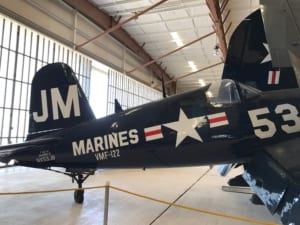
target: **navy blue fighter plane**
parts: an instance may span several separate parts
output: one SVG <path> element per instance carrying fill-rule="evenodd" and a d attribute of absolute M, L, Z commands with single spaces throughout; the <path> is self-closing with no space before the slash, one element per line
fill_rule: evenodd
<path fill-rule="evenodd" d="M 66 168 L 65 174 L 73 178 L 80 188 L 87 177 L 94 173 L 96 168 L 136 168 L 159 167 L 192 166 L 216 164 L 242 164 L 245 170 L 244 178 L 272 213 L 279 213 L 284 224 L 300 224 L 300 217 L 298 213 L 300 206 L 299 196 L 300 192 L 300 155 L 298 149 L 300 138 L 300 95 L 293 68 L 273 68 L 271 59 L 268 55 L 267 43 L 260 12 L 256 11 L 243 21 L 232 36 L 224 69 L 223 80 L 198 89 L 125 110 L 118 109 L 117 113 L 104 118 L 96 119 L 80 86 L 71 68 L 64 63 L 55 63 L 45 66 L 37 72 L 32 82 L 29 133 L 25 143 L 0 146 L 0 161 L 7 162 L 13 159 L 19 165 L 47 169 L 58 167 Z M 77 190 L 74 195 L 76 202 L 82 203 L 84 198 L 83 190 Z M 265 90 L 261 91 L 252 86 Z"/>

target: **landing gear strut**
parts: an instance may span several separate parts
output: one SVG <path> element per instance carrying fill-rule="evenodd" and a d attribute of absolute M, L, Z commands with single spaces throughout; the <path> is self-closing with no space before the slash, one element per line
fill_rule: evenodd
<path fill-rule="evenodd" d="M 94 175 L 95 171 L 94 169 L 75 169 L 77 170 L 71 169 L 73 170 L 68 169 L 64 172 L 50 168 L 47 168 L 48 170 L 69 176 L 72 178 L 72 182 L 76 181 L 76 182 L 78 185 L 78 190 L 75 190 L 74 193 L 74 199 L 76 203 L 82 204 L 84 200 L 84 189 L 82 189 L 82 185 L 85 180 L 91 175 Z"/>
<path fill-rule="evenodd" d="M 75 190 L 74 193 L 74 199 L 76 203 L 82 204 L 84 200 L 84 190 L 82 189 L 82 185 L 85 180 L 91 175 L 94 174 L 94 171 L 89 171 L 87 172 L 72 172 L 69 174 L 68 175 L 72 177 L 72 182 L 76 181 L 76 182 L 78 185 L 78 190 Z"/>
<path fill-rule="evenodd" d="M 84 189 L 80 190 L 82 188 L 82 184 L 88 176 L 87 176 L 84 178 L 82 174 L 77 174 L 79 175 L 73 174 L 72 175 L 72 182 L 74 182 L 74 180 L 77 182 L 79 190 L 76 190 L 74 192 L 74 198 L 75 202 L 80 204 L 83 203 L 84 199 Z"/>

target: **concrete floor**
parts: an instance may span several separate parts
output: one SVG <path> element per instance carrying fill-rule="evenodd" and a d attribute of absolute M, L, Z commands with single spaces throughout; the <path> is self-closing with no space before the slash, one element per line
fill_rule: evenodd
<path fill-rule="evenodd" d="M 178 198 L 177 204 L 208 210 L 275 223 L 279 223 L 279 217 L 271 215 L 264 206 L 253 206 L 249 200 L 252 195 L 226 192 L 221 191 L 221 186 L 226 184 L 228 177 L 224 178 L 219 176 L 216 171 L 216 167 L 205 174 L 209 169 L 208 167 L 190 167 L 184 168 L 137 170 L 101 170 L 85 182 L 83 186 L 96 186 L 103 185 L 107 182 L 114 186 L 134 192 L 171 202 Z M 0 196 L 0 225 L 7 225 L 54 225 L 80 225 L 86 225 L 103 224 L 103 215 L 104 189 L 96 190 L 87 190 L 85 194 L 85 200 L 82 205 L 74 203 L 73 192 L 68 192 L 10 196 Z M 244 222 L 203 214 L 173 207 L 166 210 L 167 205 L 139 198 L 110 189 L 109 215 L 108 220 L 109 225 L 183 225 L 211 225 L 216 224 L 233 225 L 250 224 Z M 48 171 L 19 167 L 0 169 L 0 192 L 6 192 L 27 191 L 71 188 L 76 187 L 69 177 Z M 230 173 L 231 178 L 240 172 L 237 170 Z"/>

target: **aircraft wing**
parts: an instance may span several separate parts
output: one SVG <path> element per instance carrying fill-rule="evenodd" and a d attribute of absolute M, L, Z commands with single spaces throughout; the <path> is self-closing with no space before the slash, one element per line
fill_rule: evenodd
<path fill-rule="evenodd" d="M 233 33 L 229 43 L 228 51 L 222 75 L 222 79 L 232 79 L 254 87 L 263 91 L 275 90 L 293 88 L 298 88 L 298 84 L 294 65 L 292 65 L 292 55 L 287 46 L 286 37 L 284 39 L 282 36 L 287 34 L 281 31 L 281 39 L 279 40 L 280 46 L 272 37 L 269 41 L 269 37 L 277 36 L 278 30 L 282 30 L 277 25 L 273 26 L 277 31 L 274 33 L 268 29 L 269 32 L 266 36 L 264 24 L 266 21 L 262 19 L 261 11 L 257 10 L 244 19 Z M 282 28 L 289 25 L 280 23 Z M 271 18 L 278 17 L 275 13 Z"/>
<path fill-rule="evenodd" d="M 295 141 L 287 141 L 281 145 L 261 152 L 256 155 L 250 163 L 244 165 L 245 171 L 243 175 L 244 178 L 251 188 L 259 197 L 264 203 L 272 214 L 278 213 L 281 216 L 282 224 L 300 224 L 300 217 L 299 213 L 300 207 L 300 169 L 299 160 L 300 158 L 299 153 L 300 147 L 297 147 Z"/>
<path fill-rule="evenodd" d="M 300 39 L 299 35 L 300 19 L 299 15 L 300 1 L 273 0 L 261 0 L 262 14 L 266 35 L 269 45 L 270 50 L 272 57 L 272 63 L 274 67 L 287 67 L 292 66 L 295 72 L 298 84 L 300 84 Z"/>

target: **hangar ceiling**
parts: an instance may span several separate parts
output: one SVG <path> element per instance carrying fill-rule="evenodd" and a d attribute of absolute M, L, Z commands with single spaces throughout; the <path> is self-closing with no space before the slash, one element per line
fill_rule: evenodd
<path fill-rule="evenodd" d="M 250 13 L 259 7 L 259 0 L 225 0 L 221 1 L 215 0 L 168 0 L 155 7 L 148 12 L 129 22 L 123 25 L 122 28 L 147 52 L 166 73 L 170 78 L 177 81 L 177 91 L 183 91 L 199 87 L 199 78 L 208 83 L 220 78 L 223 69 L 224 55 L 229 37 L 239 22 Z M 115 21 L 122 22 L 161 1 L 147 0 L 89 0 L 89 2 L 95 6 L 102 12 L 112 17 Z M 147 65 L 141 67 L 131 68 L 126 68 L 127 73 L 133 73 Z M 222 44 L 222 31 L 225 37 Z M 75 0 L 68 0 L 67 2 L 75 2 Z M 218 17 L 218 10 L 220 13 L 221 17 Z M 144 64 L 150 61 L 144 60 Z"/>
<path fill-rule="evenodd" d="M 126 73 L 132 77 L 150 85 L 153 77 L 160 79 L 163 75 L 166 83 L 171 84 L 168 88 L 171 93 L 183 91 L 200 87 L 199 78 L 208 83 L 220 78 L 222 73 L 224 58 L 226 54 L 226 46 L 232 33 L 241 20 L 259 7 L 259 0 L 118 0 L 46 0 L 42 1 L 36 0 L 2 0 L 0 4 L 0 11 L 23 23 L 40 31 L 71 47 L 77 46 L 77 50 L 118 70 Z M 110 29 L 116 25 L 121 24 L 120 28 L 110 33 L 114 38 L 104 35 L 85 45 L 81 45 L 86 41 Z M 156 78 L 153 83 L 160 89 L 160 83 Z M 143 14 L 140 13 L 156 5 L 155 7 Z M 127 23 L 122 24 L 130 18 L 134 18 Z"/>

